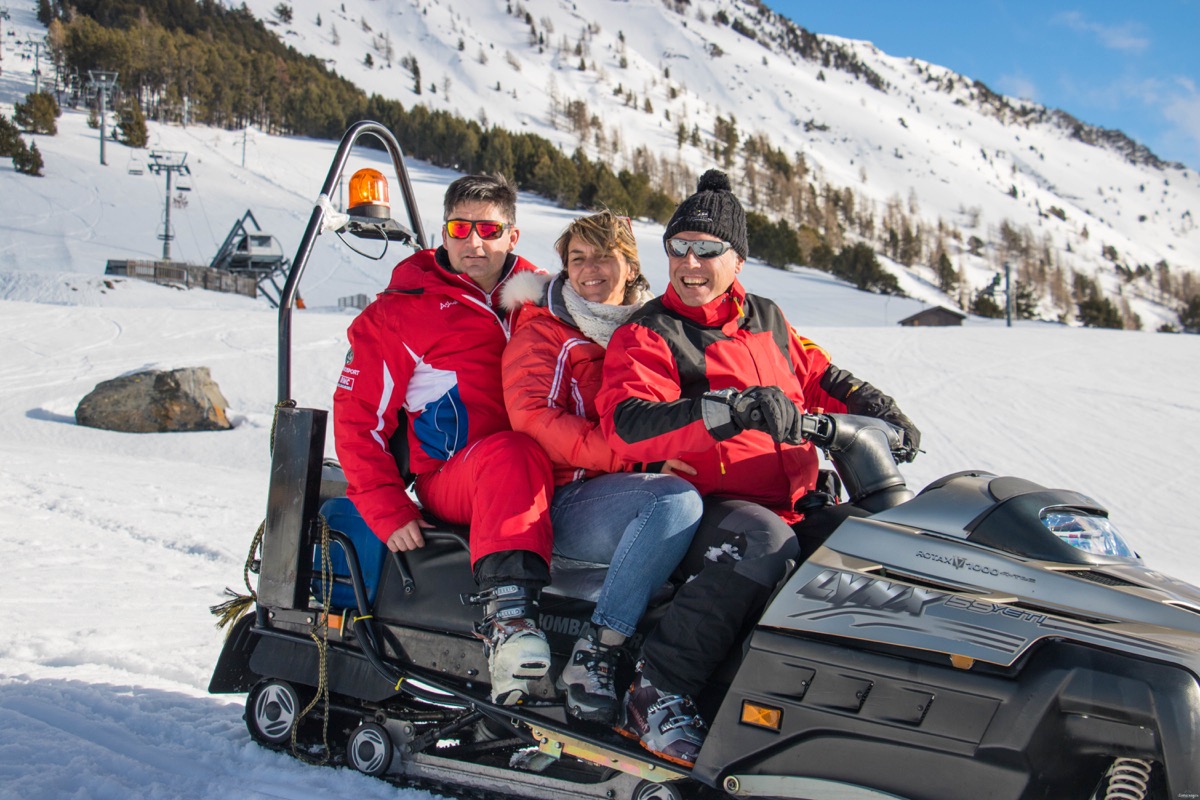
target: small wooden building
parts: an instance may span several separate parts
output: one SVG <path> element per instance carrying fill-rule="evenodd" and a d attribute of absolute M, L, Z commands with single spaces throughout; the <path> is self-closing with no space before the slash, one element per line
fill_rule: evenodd
<path fill-rule="evenodd" d="M 961 326 L 966 318 L 966 315 L 956 310 L 940 306 L 936 306 L 925 309 L 899 321 L 899 325 L 912 327 L 923 326 Z"/>

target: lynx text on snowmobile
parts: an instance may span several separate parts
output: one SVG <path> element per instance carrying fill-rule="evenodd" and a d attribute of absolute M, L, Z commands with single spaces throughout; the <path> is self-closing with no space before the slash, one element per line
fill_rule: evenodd
<path fill-rule="evenodd" d="M 407 786 L 559 800 L 586 798 L 782 797 L 815 800 L 1033 800 L 1171 800 L 1200 797 L 1200 590 L 1142 564 L 1098 504 L 1081 493 L 982 472 L 950 474 L 913 495 L 896 466 L 904 444 L 899 432 L 879 420 L 845 415 L 802 416 L 804 437 L 828 453 L 861 515 L 845 520 L 815 554 L 790 572 L 745 640 L 698 701 L 712 729 L 691 770 L 657 759 L 609 729 L 568 718 L 553 680 L 589 619 L 604 571 L 556 567 L 540 615 L 556 662 L 528 705 L 511 707 L 490 704 L 486 659 L 474 629 L 476 612 L 459 601 L 473 590 L 463 529 L 442 525 L 426 533 L 427 546 L 403 555 L 389 553 L 354 511 L 338 466 L 323 460 L 327 411 L 290 404 L 290 313 L 305 264 L 321 232 L 349 233 L 422 249 L 426 241 L 398 143 L 382 124 L 361 121 L 344 135 L 284 286 L 279 306 L 279 393 L 266 520 L 246 564 L 258 576 L 245 613 L 233 624 L 210 683 L 212 693 L 247 693 L 245 721 L 254 740 L 310 760 L 339 764 Z M 328 202 L 357 139 L 373 135 L 391 156 L 409 218 L 406 228 L 379 208 L 339 215 Z M 670 600 L 666 591 L 638 630 L 644 636 Z"/>

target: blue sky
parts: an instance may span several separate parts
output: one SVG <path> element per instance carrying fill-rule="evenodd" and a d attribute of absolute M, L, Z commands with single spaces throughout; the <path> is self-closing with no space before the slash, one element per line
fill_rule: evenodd
<path fill-rule="evenodd" d="M 813 32 L 871 41 L 890 55 L 920 58 L 984 82 L 993 90 L 1066 111 L 1084 122 L 1122 131 L 1164 159 L 1200 168 L 1200 0 L 1144 0 L 1137 2 L 1094 0 L 1072 4 L 1048 0 L 988 0 L 905 3 L 892 0 L 765 0 L 768 6 Z"/>

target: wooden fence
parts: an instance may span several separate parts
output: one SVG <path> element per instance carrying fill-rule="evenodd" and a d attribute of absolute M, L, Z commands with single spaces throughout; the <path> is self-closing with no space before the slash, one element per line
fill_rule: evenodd
<path fill-rule="evenodd" d="M 257 297 L 257 281 L 254 276 L 233 273 L 208 267 L 177 262 L 164 262 L 133 260 L 108 260 L 104 274 L 125 276 L 162 284 L 181 285 L 187 288 L 200 288 L 216 291 L 241 294 L 251 297 Z"/>

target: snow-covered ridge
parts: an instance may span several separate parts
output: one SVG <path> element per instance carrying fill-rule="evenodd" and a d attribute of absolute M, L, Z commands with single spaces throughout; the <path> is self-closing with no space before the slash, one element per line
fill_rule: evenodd
<path fill-rule="evenodd" d="M 1001 225 L 1021 233 L 1039 254 L 1025 256 L 1036 271 L 1042 263 L 1094 276 L 1113 299 L 1124 297 L 1149 331 L 1174 319 L 1174 309 L 1161 307 L 1150 284 L 1122 285 L 1109 252 L 1128 268 L 1165 264 L 1173 271 L 1200 269 L 1200 237 L 1193 218 L 1200 213 L 1200 181 L 1194 171 L 1162 162 L 1123 134 L 1088 125 L 1061 111 L 998 95 L 970 78 L 925 62 L 889 56 L 868 42 L 816 35 L 750 0 L 698 0 L 688 4 L 649 0 L 602 0 L 586 4 L 561 0 L 523 0 L 472 5 L 423 0 L 392 4 L 353 0 L 330 9 L 312 0 L 292 2 L 293 20 L 285 26 L 275 18 L 276 0 L 252 0 L 248 6 L 299 51 L 314 54 L 366 90 L 515 130 L 538 132 L 569 152 L 578 147 L 618 169 L 629 165 L 638 147 L 686 170 L 660 170 L 678 196 L 691 192 L 690 178 L 715 163 L 711 149 L 717 117 L 735 120 L 740 137 L 763 135 L 776 149 L 802 156 L 816 184 L 854 192 L 857 208 L 876 219 L 874 245 L 881 251 L 889 205 L 906 208 L 931 243 L 940 225 L 951 233 L 943 244 L 973 289 L 984 285 L 1011 254 L 1001 249 Z M 561 111 L 569 101 L 582 101 L 601 125 L 581 135 L 567 126 Z M 740 155 L 730 170 L 744 197 L 753 195 Z M 680 127 L 701 132 L 699 148 L 677 137 Z M 966 251 L 972 235 L 985 244 L 978 257 Z M 1062 312 L 1046 296 L 1043 313 L 1051 318 Z M 420 70 L 420 95 L 409 68 L 414 62 Z M 933 263 L 931 244 L 918 263 Z"/>

